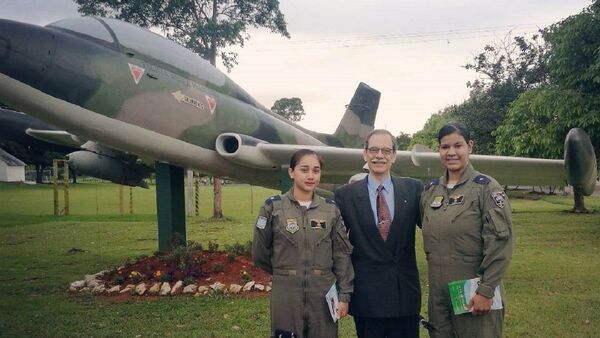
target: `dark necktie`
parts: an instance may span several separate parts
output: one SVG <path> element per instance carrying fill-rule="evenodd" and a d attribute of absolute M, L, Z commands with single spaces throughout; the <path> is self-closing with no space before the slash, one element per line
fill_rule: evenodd
<path fill-rule="evenodd" d="M 377 225 L 379 232 L 383 240 L 386 241 L 390 230 L 391 221 L 391 217 L 389 208 L 385 199 L 383 192 L 383 187 L 381 184 L 377 189 L 377 201 L 376 199 L 377 219 L 378 223 Z"/>

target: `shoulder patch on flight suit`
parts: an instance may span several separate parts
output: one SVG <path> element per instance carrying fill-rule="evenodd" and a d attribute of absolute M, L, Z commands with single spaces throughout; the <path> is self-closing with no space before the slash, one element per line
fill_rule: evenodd
<path fill-rule="evenodd" d="M 267 218 L 263 216 L 259 216 L 256 223 L 256 227 L 261 230 L 264 230 L 266 226 L 267 222 Z"/>
<path fill-rule="evenodd" d="M 495 204 L 500 208 L 504 208 L 504 207 L 506 203 L 506 194 L 502 191 L 497 191 L 495 192 L 491 192 L 491 196 L 494 201 Z"/>
<path fill-rule="evenodd" d="M 431 187 L 437 185 L 439 185 L 439 179 L 434 179 L 430 181 L 425 188 L 425 190 L 427 190 Z"/>
<path fill-rule="evenodd" d="M 281 200 L 281 196 L 280 195 L 270 196 L 265 202 L 265 205 L 270 205 L 273 201 L 277 201 Z"/>
<path fill-rule="evenodd" d="M 490 178 L 484 175 L 477 175 L 473 180 L 473 182 L 480 184 L 485 185 L 489 184 L 491 182 Z"/>

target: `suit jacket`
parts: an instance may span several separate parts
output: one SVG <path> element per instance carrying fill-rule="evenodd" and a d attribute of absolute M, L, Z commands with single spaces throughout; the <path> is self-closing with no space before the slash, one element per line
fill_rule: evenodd
<path fill-rule="evenodd" d="M 367 178 L 342 187 L 336 191 L 335 198 L 346 226 L 349 231 L 349 237 L 353 246 L 352 261 L 355 273 L 354 290 L 350 305 L 350 314 L 354 316 L 383 318 L 420 314 L 421 300 L 420 285 L 415 253 L 415 228 L 421 224 L 420 200 L 423 184 L 416 179 L 392 177 L 394 189 L 394 215 L 387 241 L 383 241 L 376 226 L 368 192 Z"/>

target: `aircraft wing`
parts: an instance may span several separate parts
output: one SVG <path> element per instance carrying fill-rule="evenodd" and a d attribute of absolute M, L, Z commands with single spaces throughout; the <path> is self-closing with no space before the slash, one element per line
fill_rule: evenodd
<path fill-rule="evenodd" d="M 296 150 L 304 148 L 314 150 L 323 158 L 324 164 L 322 181 L 333 183 L 347 183 L 351 176 L 364 171 L 363 149 L 322 146 L 293 145 L 283 144 L 271 144 L 257 139 L 247 140 L 244 135 L 228 133 L 218 137 L 216 148 L 218 153 L 223 157 L 240 165 L 266 170 L 288 165 L 292 155 Z M 554 160 L 500 156 L 472 155 L 471 161 L 477 170 L 493 177 L 504 185 L 551 185 L 556 186 L 568 184 L 563 160 Z M 396 161 L 391 169 L 395 175 L 411 177 L 426 180 L 440 177 L 443 172 L 438 153 L 427 151 L 419 151 L 417 146 L 414 151 L 398 151 Z"/>
<path fill-rule="evenodd" d="M 559 186 L 568 184 L 563 160 L 512 157 L 508 156 L 474 155 L 470 155 L 470 160 L 476 170 L 493 177 L 502 185 L 542 185 Z M 408 157 L 406 152 L 399 152 L 397 162 L 394 168 L 399 167 L 398 171 L 406 173 L 406 176 L 410 176 L 422 178 L 436 178 L 442 176 L 443 170 L 438 153 L 432 152 L 420 153 L 413 150 Z"/>

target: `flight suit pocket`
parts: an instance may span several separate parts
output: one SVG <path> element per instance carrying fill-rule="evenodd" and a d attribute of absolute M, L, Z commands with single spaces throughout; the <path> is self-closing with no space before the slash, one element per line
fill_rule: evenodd
<path fill-rule="evenodd" d="M 449 206 L 449 208 L 458 208 L 454 212 L 451 218 L 451 223 L 454 223 L 460 216 L 462 221 L 463 219 L 470 221 L 479 216 L 480 214 L 478 201 L 473 199 L 466 199 L 469 197 L 465 197 L 464 204 L 456 206 Z"/>
<path fill-rule="evenodd" d="M 292 219 L 294 218 L 286 217 L 285 213 L 280 211 L 272 213 L 273 242 L 279 242 L 282 240 L 284 240 L 295 246 L 299 246 L 298 239 L 297 240 L 299 230 L 292 226 L 288 225 L 288 219 Z M 291 231 L 292 230 L 296 230 L 292 232 L 285 229 L 289 227 Z M 296 217 L 296 227 L 300 228 L 299 227 Z"/>
<path fill-rule="evenodd" d="M 332 250 L 333 244 L 329 232 L 324 232 L 321 238 L 319 238 L 315 245 L 313 253 L 314 261 L 313 265 L 318 268 L 329 269 L 332 265 L 333 267 Z"/>
<path fill-rule="evenodd" d="M 283 238 L 289 242 L 291 244 L 295 246 L 298 246 L 294 237 L 294 235 L 289 233 L 280 227 L 278 227 L 274 232 L 274 240 L 276 240 L 279 238 Z"/>
<path fill-rule="evenodd" d="M 490 220 L 489 220 L 492 225 L 495 232 L 497 238 L 504 239 L 508 238 L 510 232 L 507 220 L 505 218 L 504 214 L 500 213 L 497 209 L 491 209 L 489 212 Z"/>

